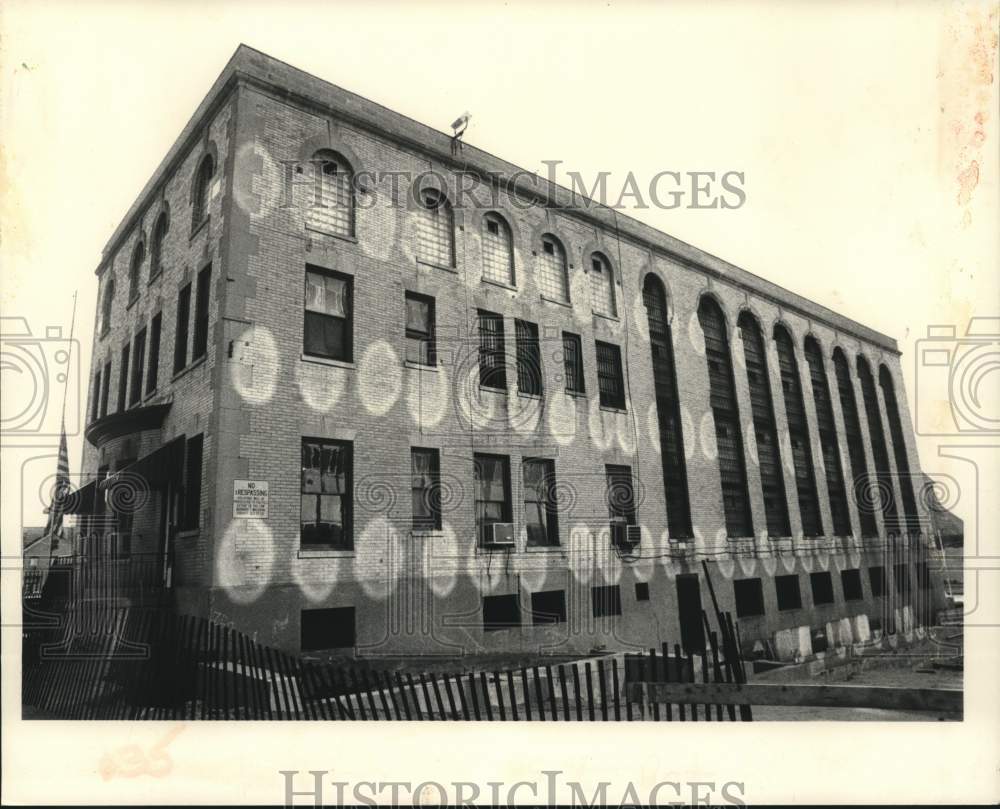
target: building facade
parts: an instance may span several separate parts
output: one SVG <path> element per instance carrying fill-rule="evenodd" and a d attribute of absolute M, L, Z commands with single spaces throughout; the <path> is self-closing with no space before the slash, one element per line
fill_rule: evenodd
<path fill-rule="evenodd" d="M 96 478 L 79 499 L 91 527 L 87 552 L 116 555 L 161 554 L 177 608 L 233 625 L 285 650 L 371 655 L 519 652 L 577 653 L 596 648 L 645 648 L 667 640 L 701 643 L 702 609 L 733 609 L 744 637 L 777 656 L 793 657 L 917 627 L 941 595 L 922 555 L 927 539 L 916 449 L 894 340 L 674 239 L 346 91 L 241 45 L 112 237 L 97 271 L 100 286 L 84 468 Z"/>

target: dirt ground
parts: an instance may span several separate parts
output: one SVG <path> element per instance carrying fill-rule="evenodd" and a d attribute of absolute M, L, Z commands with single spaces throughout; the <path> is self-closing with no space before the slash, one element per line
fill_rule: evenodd
<path fill-rule="evenodd" d="M 928 661 L 914 664 L 912 659 L 905 664 L 890 659 L 874 658 L 861 661 L 860 665 L 831 676 L 811 677 L 804 671 L 802 676 L 789 679 L 783 677 L 780 682 L 808 685 L 860 685 L 908 688 L 938 688 L 961 689 L 963 685 L 963 671 L 950 669 L 932 669 Z M 931 712 L 845 708 L 786 707 L 758 706 L 753 708 L 753 721 L 953 721 L 961 719 L 953 715 L 941 715 Z M 752 682 L 769 683 L 768 675 L 753 677 Z"/>

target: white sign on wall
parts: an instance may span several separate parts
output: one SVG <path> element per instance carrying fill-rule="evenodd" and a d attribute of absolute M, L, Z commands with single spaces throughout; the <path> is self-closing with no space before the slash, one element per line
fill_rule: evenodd
<path fill-rule="evenodd" d="M 233 518 L 268 518 L 268 506 L 269 486 L 268 481 L 258 480 L 234 480 L 233 505 Z"/>

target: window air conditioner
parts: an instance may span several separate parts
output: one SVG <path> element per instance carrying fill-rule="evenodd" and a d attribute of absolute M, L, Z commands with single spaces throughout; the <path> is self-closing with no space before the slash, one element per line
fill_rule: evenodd
<path fill-rule="evenodd" d="M 512 523 L 493 523 L 486 526 L 485 535 L 485 542 L 488 547 L 514 547 L 514 532 Z"/>

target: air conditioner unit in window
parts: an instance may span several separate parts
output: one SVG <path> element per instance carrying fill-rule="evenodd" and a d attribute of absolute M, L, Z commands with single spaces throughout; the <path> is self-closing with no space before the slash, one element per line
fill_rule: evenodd
<path fill-rule="evenodd" d="M 512 523 L 493 523 L 485 526 L 484 537 L 486 547 L 503 548 L 509 548 L 514 546 L 514 531 Z"/>
<path fill-rule="evenodd" d="M 610 525 L 611 537 L 611 542 L 614 547 L 627 548 L 631 548 L 640 543 L 641 537 L 641 527 L 637 525 L 629 525 L 625 518 L 619 517 L 611 519 Z"/>

